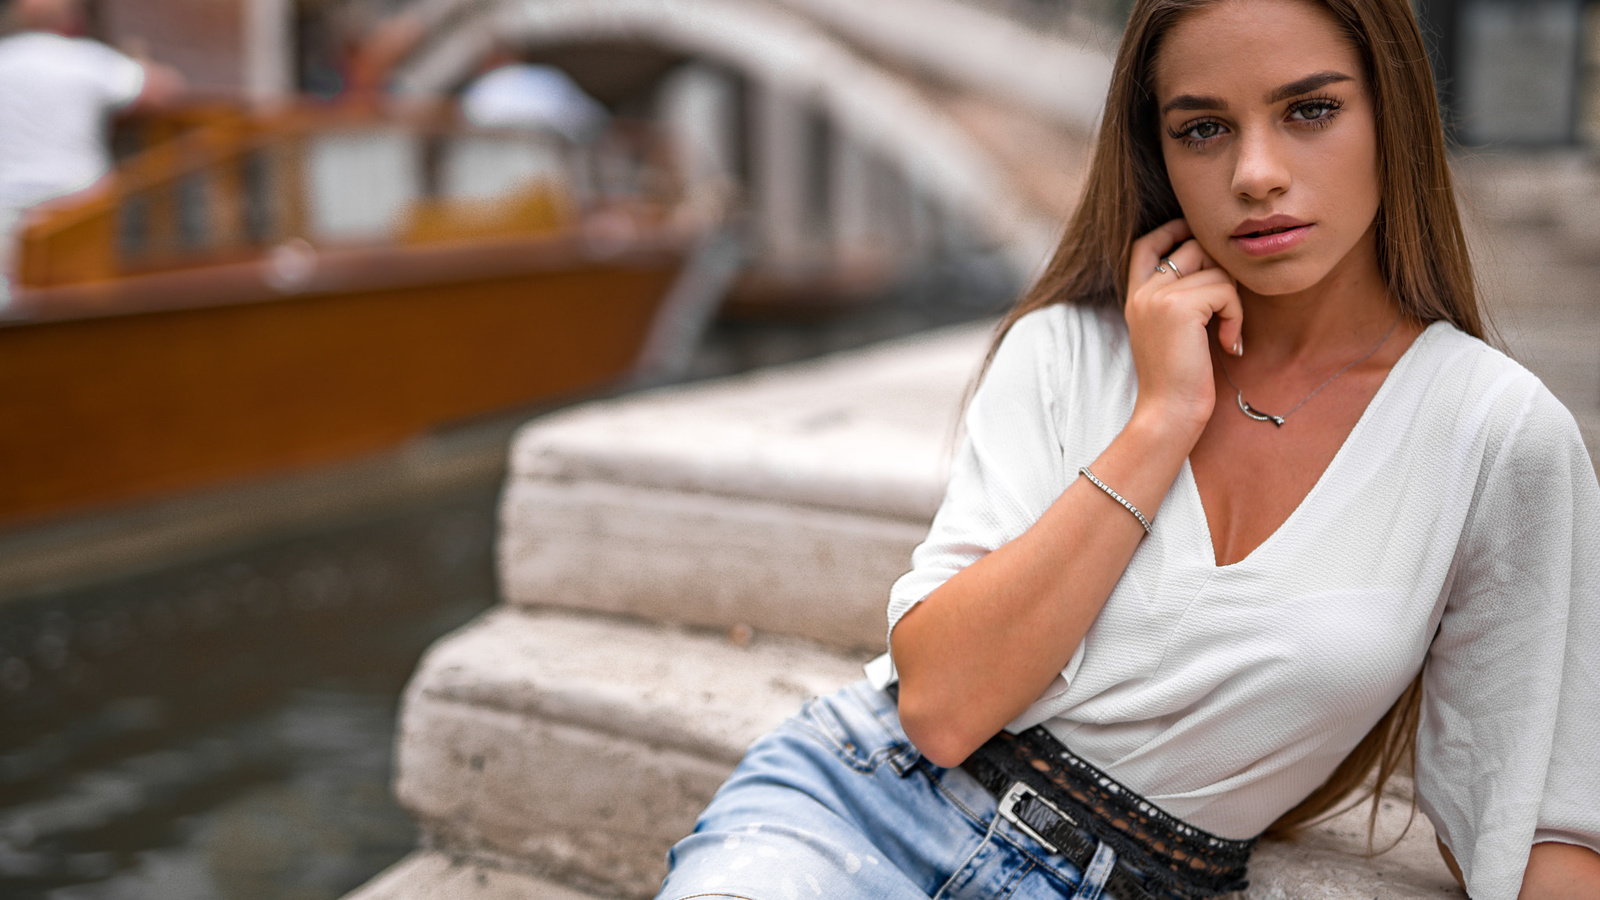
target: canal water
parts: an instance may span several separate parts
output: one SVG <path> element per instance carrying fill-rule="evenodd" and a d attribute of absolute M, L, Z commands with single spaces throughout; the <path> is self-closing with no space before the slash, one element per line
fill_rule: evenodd
<path fill-rule="evenodd" d="M 492 604 L 491 547 L 495 486 L 390 516 L 246 550 L 198 564 L 3 609 L 0 621 L 0 897 L 98 900 L 114 898 L 304 900 L 341 897 L 416 845 L 416 831 L 389 795 L 395 715 L 400 690 L 426 644 Z"/>
<path fill-rule="evenodd" d="M 357 887 L 416 847 L 417 831 L 390 795 L 396 715 L 403 687 L 426 646 L 495 602 L 492 548 L 498 483 L 488 483 L 373 518 L 298 534 L 174 568 L 0 605 L 0 899 L 29 900 L 333 900 Z M 708 377 L 798 359 L 994 312 L 1014 286 L 944 281 L 965 299 L 951 304 L 931 288 L 861 313 L 807 325 L 723 324 L 707 339 L 690 375 Z"/>

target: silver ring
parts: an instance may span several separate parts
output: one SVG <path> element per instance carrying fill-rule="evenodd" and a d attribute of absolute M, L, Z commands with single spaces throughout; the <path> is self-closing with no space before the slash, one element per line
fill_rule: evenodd
<path fill-rule="evenodd" d="M 1165 272 L 1169 268 L 1172 273 L 1179 278 L 1183 277 L 1181 271 L 1172 260 L 1171 258 L 1162 258 L 1161 263 L 1157 268 L 1157 272 Z"/>

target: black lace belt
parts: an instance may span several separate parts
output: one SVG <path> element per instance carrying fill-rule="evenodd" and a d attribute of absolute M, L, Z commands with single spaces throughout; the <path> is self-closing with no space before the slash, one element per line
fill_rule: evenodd
<path fill-rule="evenodd" d="M 1102 894 L 1124 900 L 1152 900 L 1169 897 L 1196 900 L 1244 889 L 1247 862 L 1256 841 L 1224 839 L 1197 828 L 1159 808 L 1074 754 L 1041 726 L 1016 735 L 1002 732 L 980 747 L 961 767 L 1000 800 L 1002 814 L 1086 870 L 1099 840 L 1116 851 L 1117 862 Z"/>

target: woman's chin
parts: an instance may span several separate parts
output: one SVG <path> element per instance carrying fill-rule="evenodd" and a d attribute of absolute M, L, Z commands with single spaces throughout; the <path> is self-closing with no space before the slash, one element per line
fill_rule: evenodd
<path fill-rule="evenodd" d="M 1324 273 L 1307 272 L 1303 266 L 1287 266 L 1280 268 L 1267 267 L 1252 271 L 1232 272 L 1241 291 L 1264 297 L 1286 296 L 1303 292 L 1316 286 Z"/>

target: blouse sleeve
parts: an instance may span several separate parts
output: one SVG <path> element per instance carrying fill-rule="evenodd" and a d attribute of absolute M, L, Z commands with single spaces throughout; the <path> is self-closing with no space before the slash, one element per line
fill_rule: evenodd
<path fill-rule="evenodd" d="M 1571 415 L 1532 378 L 1498 445 L 1487 452 L 1457 558 L 1455 573 L 1426 668 L 1416 777 L 1421 806 L 1461 866 L 1474 900 L 1515 900 L 1532 843 L 1549 840 L 1578 844 L 1600 851 L 1600 491 L 1593 467 Z"/>
<path fill-rule="evenodd" d="M 1036 522 L 1067 485 L 1063 450 L 1057 426 L 1055 385 L 1061 353 L 1066 352 L 1059 334 L 1060 319 L 1048 308 L 1019 319 L 1004 337 L 988 370 L 963 419 L 965 434 L 955 459 L 946 493 L 926 539 L 913 551 L 911 570 L 895 582 L 890 591 L 888 622 L 890 633 L 903 616 L 953 575 L 991 551 L 1016 538 Z"/>

